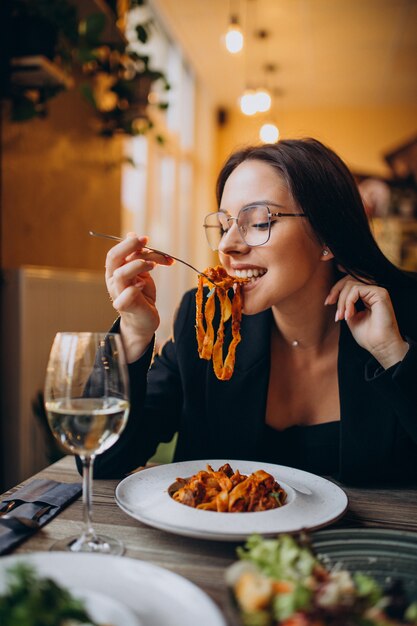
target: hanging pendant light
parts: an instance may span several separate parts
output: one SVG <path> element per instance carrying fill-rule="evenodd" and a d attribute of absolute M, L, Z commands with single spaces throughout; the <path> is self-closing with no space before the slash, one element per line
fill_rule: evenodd
<path fill-rule="evenodd" d="M 255 90 L 251 89 L 245 89 L 245 90 L 239 101 L 241 112 L 245 115 L 250 116 L 254 115 L 258 112 L 257 105 L 257 95 Z"/>
<path fill-rule="evenodd" d="M 273 123 L 266 123 L 261 126 L 259 133 L 260 140 L 264 143 L 269 143 L 269 144 L 278 142 L 279 136 L 279 130 L 277 126 Z"/>
<path fill-rule="evenodd" d="M 257 112 L 263 113 L 269 111 L 271 107 L 272 100 L 269 91 L 265 88 L 259 88 L 256 92 L 256 100 Z"/>
<path fill-rule="evenodd" d="M 240 52 L 243 48 L 244 43 L 244 39 L 243 35 L 238 19 L 236 15 L 232 15 L 230 19 L 229 27 L 225 36 L 225 42 L 226 48 L 231 54 L 235 54 Z"/>
<path fill-rule="evenodd" d="M 249 116 L 270 111 L 272 99 L 268 91 L 264 88 L 255 90 L 246 88 L 239 100 L 239 105 L 242 113 Z"/>

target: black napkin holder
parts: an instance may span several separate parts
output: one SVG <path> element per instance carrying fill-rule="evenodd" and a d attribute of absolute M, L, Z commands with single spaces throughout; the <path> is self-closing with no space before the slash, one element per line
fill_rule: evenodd
<path fill-rule="evenodd" d="M 39 520 L 40 527 L 44 526 L 69 504 L 82 493 L 82 483 L 65 483 L 44 479 L 34 479 L 6 496 L 0 504 L 0 511 L 6 508 L 8 503 L 13 502 L 15 503 L 6 517 L 0 517 L 0 556 L 10 551 L 23 541 L 37 532 L 38 528 L 29 528 L 14 518 L 15 516 L 30 519 L 34 517 L 36 513 L 47 506 L 51 506 Z"/>

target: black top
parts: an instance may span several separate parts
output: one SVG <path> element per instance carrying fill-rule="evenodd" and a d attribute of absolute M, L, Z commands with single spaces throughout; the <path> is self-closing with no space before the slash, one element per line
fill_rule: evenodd
<path fill-rule="evenodd" d="M 153 455 L 159 441 L 170 441 L 176 431 L 178 436 L 174 461 L 199 459 L 260 460 L 260 443 L 264 435 L 266 405 L 270 374 L 272 312 L 268 310 L 252 316 L 242 315 L 241 342 L 237 347 L 234 373 L 230 381 L 220 381 L 214 375 L 212 363 L 199 358 L 195 330 L 195 290 L 185 295 L 174 322 L 173 339 L 164 344 L 148 372 L 152 356 L 152 345 L 138 361 L 129 365 L 131 408 L 127 426 L 114 446 L 95 459 L 95 477 L 118 478 L 144 464 Z M 410 344 L 410 348 L 403 361 L 384 371 L 371 355 L 356 343 L 346 323 L 341 321 L 338 362 L 338 375 L 340 406 L 339 480 L 346 484 L 382 484 L 417 481 L 417 288 L 390 291 L 400 330 Z M 226 342 L 230 341 L 231 330 L 229 320 L 225 328 Z"/>
<path fill-rule="evenodd" d="M 316 474 L 337 476 L 339 472 L 339 455 L 340 421 L 330 422 L 307 426 L 293 426 L 280 431 L 266 424 L 265 423 L 263 440 L 261 446 L 261 452 L 262 461 L 293 467 Z"/>

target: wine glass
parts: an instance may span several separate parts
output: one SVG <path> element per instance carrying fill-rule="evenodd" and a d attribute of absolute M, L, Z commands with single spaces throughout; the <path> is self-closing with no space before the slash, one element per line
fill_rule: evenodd
<path fill-rule="evenodd" d="M 80 456 L 83 468 L 83 500 L 85 528 L 81 536 L 68 537 L 54 544 L 51 549 L 75 552 L 89 552 L 121 555 L 125 548 L 119 540 L 110 537 L 97 535 L 92 525 L 92 473 L 95 456 L 110 448 L 118 439 L 126 424 L 130 406 L 128 376 L 122 341 L 119 334 L 87 332 L 58 332 L 55 337 L 51 350 L 47 368 L 45 387 L 45 404 L 49 425 L 54 436 L 65 451 Z"/>

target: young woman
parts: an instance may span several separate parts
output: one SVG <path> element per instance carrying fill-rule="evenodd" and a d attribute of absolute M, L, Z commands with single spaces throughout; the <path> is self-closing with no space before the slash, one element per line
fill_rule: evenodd
<path fill-rule="evenodd" d="M 155 286 L 150 274 L 155 262 L 168 262 L 144 251 L 146 237 L 130 236 L 110 250 L 106 263 L 107 288 L 120 317 L 116 325 L 122 334 L 129 362 L 132 407 L 128 425 L 118 444 L 97 459 L 96 476 L 122 476 L 147 461 L 160 441 L 168 441 L 178 432 L 175 460 L 222 458 L 267 461 L 335 477 L 347 483 L 402 482 L 417 480 L 417 321 L 417 286 L 413 279 L 393 266 L 383 255 L 372 237 L 359 193 L 348 169 L 335 153 L 314 139 L 281 141 L 273 145 L 250 147 L 232 154 L 219 174 L 217 187 L 218 211 L 205 217 L 207 238 L 229 274 L 251 279 L 243 287 L 243 316 L 234 374 L 228 382 L 216 379 L 211 362 L 199 359 L 195 331 L 195 291 L 185 294 L 175 319 L 173 335 L 151 364 L 154 333 L 159 323 Z"/>

